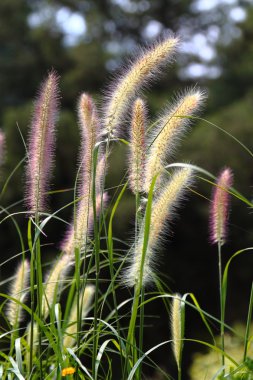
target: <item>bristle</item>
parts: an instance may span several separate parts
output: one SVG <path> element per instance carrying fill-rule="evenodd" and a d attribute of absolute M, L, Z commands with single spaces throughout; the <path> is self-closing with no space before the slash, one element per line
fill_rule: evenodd
<path fill-rule="evenodd" d="M 30 269 L 29 263 L 26 259 L 19 264 L 16 272 L 15 277 L 11 285 L 10 296 L 19 302 L 24 303 L 27 293 L 25 290 L 27 288 L 29 281 L 29 267 Z M 19 304 L 12 300 L 8 301 L 8 307 L 6 315 L 9 321 L 12 326 L 16 326 L 18 324 L 22 321 L 22 308 Z"/>
<path fill-rule="evenodd" d="M 140 89 L 147 84 L 148 81 L 157 74 L 158 74 L 162 66 L 169 61 L 170 61 L 173 56 L 178 44 L 178 38 L 172 37 L 168 37 L 154 45 L 150 49 L 146 49 L 136 61 L 130 65 L 128 71 L 117 80 L 114 90 L 111 93 L 105 106 L 104 133 L 114 136 L 118 136 L 118 129 L 132 100 L 137 94 Z"/>
<path fill-rule="evenodd" d="M 97 164 L 96 171 L 96 194 L 103 192 L 103 189 L 104 181 L 107 171 L 107 160 L 105 154 L 100 154 L 100 156 L 99 160 Z"/>
<path fill-rule="evenodd" d="M 49 188 L 49 183 L 52 167 L 54 153 L 55 137 L 55 124 L 58 106 L 58 77 L 53 70 L 42 84 L 40 93 L 35 105 L 35 110 L 30 132 L 28 152 L 27 175 L 27 183 L 26 187 L 27 201 L 29 212 L 34 213 L 42 211 L 45 211 L 46 197 L 46 193 Z"/>
<path fill-rule="evenodd" d="M 229 213 L 229 209 L 230 197 L 228 192 L 233 183 L 233 174 L 231 168 L 225 168 L 220 174 L 217 180 L 212 199 L 210 215 L 210 237 L 211 243 L 215 244 L 219 242 L 222 246 L 226 241 L 227 235 L 227 228 Z"/>
<path fill-rule="evenodd" d="M 146 149 L 145 138 L 146 116 L 145 102 L 142 99 L 138 98 L 133 105 L 131 126 L 130 143 L 129 171 L 129 181 L 131 190 L 135 194 L 143 191 L 145 168 L 145 159 Z"/>
<path fill-rule="evenodd" d="M 46 277 L 44 291 L 42 299 L 42 315 L 45 320 L 48 317 L 50 309 L 56 300 L 58 294 L 62 284 L 61 284 L 68 272 L 71 268 L 73 264 L 71 260 L 71 256 L 64 254 L 60 259 L 56 261 L 52 268 Z"/>
<path fill-rule="evenodd" d="M 64 348 L 71 347 L 75 344 L 76 340 L 77 328 L 77 299 L 75 299 L 74 303 L 71 310 L 68 322 L 68 326 L 65 331 L 65 335 L 63 340 L 63 344 Z M 82 314 L 81 318 L 84 319 L 87 315 L 89 311 L 93 298 L 95 290 L 95 287 L 92 285 L 87 285 L 85 288 L 83 293 L 79 300 L 80 306 L 82 301 Z"/>
<path fill-rule="evenodd" d="M 163 230 L 167 217 L 172 217 L 175 209 L 179 202 L 181 200 L 186 188 L 192 183 L 192 169 L 188 168 L 182 168 L 174 173 L 171 179 L 162 192 L 154 201 L 152 207 L 149 237 L 148 245 L 144 263 L 142 284 L 145 285 L 152 281 L 152 275 L 155 264 L 155 251 L 161 237 L 161 231 Z M 124 282 L 129 286 L 134 286 L 140 277 L 144 234 L 144 225 L 142 225 L 138 238 L 131 257 L 131 263 L 124 276 Z"/>
<path fill-rule="evenodd" d="M 171 311 L 171 325 L 172 339 L 173 343 L 172 344 L 174 356 L 177 364 L 178 368 L 180 367 L 180 360 L 182 344 L 182 332 L 181 311 L 181 296 L 178 294 L 174 294 Z"/>
<path fill-rule="evenodd" d="M 152 181 L 155 175 L 161 173 L 165 164 L 165 160 L 174 153 L 175 147 L 179 139 L 191 123 L 191 120 L 186 116 L 192 116 L 199 110 L 203 103 L 206 94 L 198 90 L 194 89 L 189 91 L 174 104 L 174 106 L 165 111 L 161 117 L 153 135 L 152 140 L 150 140 L 150 148 L 148 154 L 146 169 L 145 191 L 148 192 Z"/>

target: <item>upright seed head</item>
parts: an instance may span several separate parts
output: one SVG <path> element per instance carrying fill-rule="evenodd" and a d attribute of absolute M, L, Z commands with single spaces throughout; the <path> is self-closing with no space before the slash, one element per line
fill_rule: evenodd
<path fill-rule="evenodd" d="M 100 158 L 97 164 L 96 171 L 96 194 L 102 193 L 103 191 L 104 182 L 107 171 L 107 164 L 106 155 L 104 154 L 100 154 Z"/>
<path fill-rule="evenodd" d="M 182 168 L 174 173 L 170 181 L 161 193 L 154 201 L 152 207 L 150 226 L 148 245 L 144 262 L 142 283 L 144 286 L 150 282 L 152 282 L 153 276 L 153 271 L 156 263 L 155 250 L 156 249 L 161 237 L 161 232 L 164 228 L 165 223 L 168 216 L 171 218 L 177 205 L 182 198 L 186 188 L 192 183 L 192 169 L 188 168 Z M 134 286 L 140 279 L 142 259 L 144 235 L 144 222 L 140 230 L 139 235 L 131 256 L 130 265 L 127 269 L 124 275 L 124 283 L 130 286 Z"/>
<path fill-rule="evenodd" d="M 180 367 L 181 354 L 182 348 L 182 321 L 181 302 L 182 304 L 181 296 L 178 294 L 174 294 L 171 311 L 171 323 L 172 341 L 172 346 L 174 355 L 178 368 Z"/>
<path fill-rule="evenodd" d="M 153 178 L 162 171 L 165 164 L 166 159 L 173 154 L 177 143 L 179 139 L 191 123 L 191 120 L 186 116 L 192 116 L 199 110 L 205 97 L 205 94 L 199 90 L 194 89 L 189 91 L 182 97 L 171 107 L 165 111 L 161 117 L 153 135 L 150 140 L 150 149 L 148 155 L 146 167 L 146 172 L 145 191 L 148 192 Z"/>
<path fill-rule="evenodd" d="M 49 188 L 49 181 L 53 163 L 55 136 L 55 124 L 58 106 L 58 75 L 53 71 L 51 71 L 46 79 L 42 84 L 39 96 L 35 103 L 35 109 L 30 131 L 28 151 L 27 176 L 27 183 L 26 190 L 28 207 L 31 213 L 36 213 L 45 210 L 45 205 L 46 193 Z"/>
<path fill-rule="evenodd" d="M 68 326 L 65 331 L 63 342 L 63 346 L 66 348 L 71 347 L 75 344 L 76 340 L 77 328 L 77 299 L 75 299 L 75 300 L 70 313 Z M 82 314 L 81 318 L 84 319 L 87 315 L 89 311 L 93 298 L 95 290 L 95 287 L 92 285 L 87 285 L 84 290 L 82 295 L 79 301 L 81 305 L 81 301 L 82 303 Z"/>
<path fill-rule="evenodd" d="M 15 277 L 11 285 L 10 296 L 19 302 L 24 303 L 27 293 L 25 290 L 27 288 L 29 280 L 29 267 L 30 269 L 29 263 L 26 259 L 19 264 L 16 272 Z M 22 307 L 16 302 L 12 300 L 8 301 L 7 318 L 12 326 L 16 326 L 18 324 L 22 321 Z"/>
<path fill-rule="evenodd" d="M 92 173 L 92 165 L 93 151 L 99 135 L 100 131 L 100 121 L 99 123 L 97 108 L 90 95 L 83 93 L 79 99 L 78 108 L 78 118 L 80 127 L 81 139 L 81 144 L 79 156 L 79 161 L 81 168 L 78 183 L 79 181 L 79 185 L 78 194 L 81 198 L 84 194 L 90 193 Z"/>
<path fill-rule="evenodd" d="M 233 174 L 230 168 L 223 169 L 218 178 L 214 189 L 213 194 L 211 205 L 210 220 L 210 238 L 212 244 L 219 243 L 222 245 L 226 242 L 227 234 L 227 228 L 229 213 L 229 209 L 230 197 L 228 192 L 233 183 Z"/>
<path fill-rule="evenodd" d="M 74 248 L 83 249 L 90 227 L 89 223 L 92 219 L 92 205 L 91 200 L 92 180 L 93 158 L 93 151 L 99 135 L 100 125 L 96 107 L 92 99 L 89 95 L 85 93 L 81 95 L 78 105 L 78 114 L 82 140 L 79 157 L 80 165 L 80 172 L 78 180 L 78 196 L 79 200 L 75 219 L 72 223 L 61 246 L 63 251 L 69 254 L 74 254 Z"/>
<path fill-rule="evenodd" d="M 144 178 L 145 166 L 145 158 L 146 150 L 145 137 L 146 115 L 145 103 L 142 99 L 138 98 L 133 105 L 131 126 L 130 143 L 129 171 L 129 179 L 130 187 L 134 194 L 138 193 L 143 191 Z"/>
<path fill-rule="evenodd" d="M 118 129 L 132 100 L 137 94 L 140 89 L 147 84 L 147 82 L 158 74 L 161 68 L 166 62 L 170 61 L 173 56 L 178 44 L 178 38 L 173 37 L 169 37 L 157 43 L 149 49 L 144 50 L 140 56 L 130 67 L 125 74 L 120 77 L 112 90 L 105 107 L 104 132 L 114 136 L 118 134 Z"/>

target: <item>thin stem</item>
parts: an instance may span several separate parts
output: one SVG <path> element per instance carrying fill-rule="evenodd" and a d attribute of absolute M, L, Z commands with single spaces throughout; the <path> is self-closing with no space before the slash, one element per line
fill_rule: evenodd
<path fill-rule="evenodd" d="M 29 378 L 31 377 L 33 364 L 33 338 L 34 322 L 35 302 L 35 290 L 34 292 L 35 284 L 35 259 L 34 250 L 32 249 L 31 253 L 30 272 L 30 276 L 31 296 L 31 324 L 30 343 L 29 341 L 30 349 L 29 368 Z M 32 221 L 28 222 L 31 223 L 31 222 Z"/>
<path fill-rule="evenodd" d="M 144 309 L 145 293 L 143 286 L 141 290 L 140 309 L 140 314 L 139 319 L 140 317 L 139 337 L 139 355 L 142 356 L 143 346 L 144 327 L 144 321 L 145 311 Z M 139 376 L 139 378 L 141 378 L 142 368 L 142 364 L 141 362 L 138 368 Z"/>
<path fill-rule="evenodd" d="M 181 364 L 178 368 L 178 380 L 182 380 L 182 377 Z"/>
<path fill-rule="evenodd" d="M 96 362 L 98 342 L 99 334 L 97 333 L 98 319 L 98 308 L 99 286 L 100 260 L 99 254 L 100 250 L 100 243 L 99 232 L 96 214 L 96 166 L 98 155 L 98 149 L 95 149 L 93 156 L 93 167 L 92 190 L 93 211 L 94 225 L 94 230 L 95 244 L 94 248 L 95 252 L 95 273 L 96 277 L 95 282 L 95 294 L 94 317 L 94 329 L 93 344 L 92 367 L 92 372 L 95 377 L 96 371 Z"/>
<path fill-rule="evenodd" d="M 224 337 L 224 326 L 225 312 L 225 308 L 223 296 L 222 279 L 222 269 L 221 250 L 221 242 L 219 239 L 218 244 L 218 257 L 219 277 L 219 283 L 220 303 L 220 317 L 221 323 L 220 327 L 221 345 L 222 352 L 221 356 L 221 360 L 222 368 L 225 364 L 224 348 L 225 350 Z M 223 368 L 222 373 L 224 376 L 225 374 L 225 369 Z"/>
<path fill-rule="evenodd" d="M 80 337 L 80 335 L 79 333 L 81 329 L 80 312 L 80 251 L 76 246 L 75 249 L 75 281 L 76 297 L 77 303 L 76 301 L 77 313 L 77 334 L 76 338 L 77 346 L 77 356 L 79 352 Z"/>
<path fill-rule="evenodd" d="M 245 363 L 245 361 L 247 357 L 248 343 L 250 327 L 252 317 L 253 301 L 253 284 L 252 282 L 250 297 L 249 307 L 248 312 L 247 322 L 245 335 L 244 346 L 244 351 L 243 360 Z"/>
<path fill-rule="evenodd" d="M 35 240 L 36 238 L 35 247 L 35 260 L 36 274 L 37 296 L 37 303 L 38 317 L 41 321 L 42 315 L 42 295 L 43 291 L 42 270 L 41 260 L 40 239 L 40 232 L 37 227 L 36 227 L 35 230 Z M 39 364 L 40 378 L 43 379 L 42 368 L 42 339 L 41 334 L 42 332 L 40 326 L 38 326 L 38 338 L 39 360 Z M 36 226 L 39 226 L 39 216 L 38 212 L 36 212 L 35 219 Z"/>
<path fill-rule="evenodd" d="M 140 271 L 138 278 L 135 285 L 134 292 L 134 297 L 133 301 L 131 317 L 129 325 L 127 340 L 127 357 L 131 351 L 134 359 L 135 353 L 135 348 L 134 344 L 135 340 L 135 330 L 137 315 L 138 313 L 139 301 L 143 284 L 143 277 L 146 254 L 148 246 L 150 229 L 151 217 L 152 204 L 153 198 L 153 193 L 157 176 L 155 176 L 151 183 L 150 190 L 148 196 L 148 200 L 145 213 L 144 222 L 144 235 L 141 260 Z"/>
<path fill-rule="evenodd" d="M 142 355 L 143 343 L 144 323 L 144 318 L 145 312 L 144 310 L 145 292 L 142 286 L 141 291 L 141 297 L 140 304 L 141 302 L 140 309 L 140 314 L 139 319 L 140 317 L 139 334 L 139 351 L 140 355 Z M 136 239 L 137 239 L 140 226 L 141 222 L 141 214 L 140 210 L 141 202 L 140 194 L 138 191 L 136 194 L 136 223 L 135 221 L 136 228 L 135 235 Z M 138 368 L 138 374 L 139 378 L 141 378 L 142 368 L 142 364 L 141 362 Z"/>

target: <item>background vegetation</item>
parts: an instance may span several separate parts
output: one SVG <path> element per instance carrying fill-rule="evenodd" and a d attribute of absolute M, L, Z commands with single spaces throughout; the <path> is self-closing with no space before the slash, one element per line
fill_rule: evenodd
<path fill-rule="evenodd" d="M 253 5 L 251 1 L 223 1 L 109 0 L 98 1 L 66 0 L 59 1 L 33 0 L 0 0 L 0 125 L 7 135 L 5 163 L 1 174 L 2 178 L 9 174 L 24 155 L 24 149 L 19 129 L 26 139 L 27 127 L 31 118 L 32 100 L 42 79 L 52 66 L 61 76 L 62 110 L 58 126 L 56 169 L 54 173 L 54 188 L 59 189 L 72 189 L 76 171 L 78 142 L 79 138 L 75 112 L 77 96 L 83 91 L 88 91 L 99 101 L 99 90 L 104 87 L 125 56 L 132 54 L 139 44 L 152 40 L 165 30 L 176 32 L 182 36 L 183 42 L 177 65 L 173 66 L 156 85 L 152 93 L 150 106 L 153 114 L 159 111 L 175 90 L 197 83 L 208 90 L 208 99 L 203 115 L 205 119 L 220 126 L 250 147 L 253 143 L 252 123 L 253 79 Z M 166 265 L 168 277 L 166 281 L 172 290 L 181 293 L 190 291 L 194 293 L 203 307 L 211 313 L 218 315 L 217 295 L 212 293 L 217 280 L 217 263 L 215 250 L 207 245 L 209 201 L 197 196 L 192 196 L 174 227 L 163 247 L 163 272 Z M 235 175 L 235 187 L 249 197 L 252 191 L 253 175 L 251 168 L 251 157 L 230 137 L 205 122 L 200 122 L 184 142 L 178 161 L 184 158 L 217 174 L 226 165 L 232 167 Z M 250 288 L 252 260 L 250 256 L 240 259 L 240 265 L 233 267 L 229 283 L 228 314 L 230 323 L 246 316 Z M 251 213 L 235 200 L 232 208 L 229 243 L 224 250 L 224 260 L 237 250 L 252 245 Z M 114 234 L 121 238 L 129 238 L 129 229 L 133 224 L 134 201 L 129 194 L 123 201 L 115 221 Z M 11 222 L 1 225 L 1 262 L 17 252 L 17 243 Z M 5 206 L 23 198 L 23 166 L 9 184 L 8 191 L 1 196 L 1 203 Z M 123 147 L 116 150 L 110 170 L 109 187 L 118 183 L 124 169 L 123 162 L 126 153 Z M 145 345 L 149 347 L 159 342 L 159 337 L 169 333 L 168 320 L 155 319 Z M 52 197 L 53 209 L 58 208 L 70 200 L 73 193 L 67 192 Z M 202 330 L 191 322 L 196 316 L 187 316 L 186 335 L 201 336 Z M 156 354 L 164 368 L 175 366 L 172 356 L 165 350 Z M 12 261 L 1 274 L 1 281 L 14 270 Z M 210 186 L 202 185 L 198 190 L 210 198 Z M 56 235 L 51 225 L 46 242 L 55 242 L 49 237 Z M 186 344 L 185 365 L 191 360 L 186 351 L 195 348 Z M 46 260 L 52 258 L 56 251 L 53 245 Z M 66 210 L 66 218 L 70 218 L 71 210 Z"/>

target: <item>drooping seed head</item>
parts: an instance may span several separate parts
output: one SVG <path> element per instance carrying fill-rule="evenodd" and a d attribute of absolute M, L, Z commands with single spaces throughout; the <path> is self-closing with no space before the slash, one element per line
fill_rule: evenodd
<path fill-rule="evenodd" d="M 231 168 L 224 168 L 218 177 L 214 190 L 211 204 L 210 219 L 210 237 L 211 243 L 215 244 L 219 242 L 222 246 L 226 241 L 227 235 L 227 229 L 229 213 L 229 207 L 230 199 L 229 190 L 233 183 L 233 174 Z"/>
<path fill-rule="evenodd" d="M 173 154 L 176 146 L 180 138 L 191 124 L 189 117 L 195 114 L 201 107 L 205 98 L 205 93 L 197 89 L 192 89 L 183 96 L 171 107 L 164 111 L 163 115 L 160 118 L 156 128 L 149 141 L 150 148 L 148 154 L 146 169 L 145 191 L 148 192 L 153 178 L 162 171 L 167 158 Z"/>
<path fill-rule="evenodd" d="M 62 283 L 67 273 L 71 270 L 73 263 L 72 259 L 71 261 L 71 256 L 65 254 L 56 261 L 49 272 L 46 277 L 43 296 L 42 297 L 42 315 L 45 320 L 48 317 L 50 309 L 57 300 L 57 296 L 62 288 Z"/>
<path fill-rule="evenodd" d="M 143 191 L 144 180 L 145 170 L 145 163 L 146 147 L 145 138 L 146 116 L 146 109 L 144 101 L 142 99 L 138 98 L 134 103 L 132 111 L 131 129 L 130 138 L 130 145 L 129 168 L 129 179 L 130 187 L 134 194 L 138 193 Z"/>
<path fill-rule="evenodd" d="M 143 88 L 152 78 L 157 76 L 163 65 L 172 59 L 179 42 L 178 38 L 171 36 L 155 44 L 151 48 L 144 50 L 142 54 L 132 63 L 124 74 L 119 77 L 112 89 L 105 106 L 104 133 L 114 136 L 118 136 L 118 130 L 131 102 L 137 95 L 141 88 Z"/>
<path fill-rule="evenodd" d="M 27 295 L 26 289 L 28 285 L 29 279 L 29 267 L 30 269 L 29 263 L 26 259 L 19 264 L 16 272 L 15 277 L 11 285 L 10 296 L 19 302 L 23 303 Z M 11 325 L 15 326 L 21 322 L 23 314 L 22 312 L 22 308 L 16 301 L 11 300 L 8 302 L 7 317 Z"/>
<path fill-rule="evenodd" d="M 26 192 L 29 211 L 33 214 L 45 210 L 46 193 L 49 188 L 49 182 L 51 173 L 54 154 L 55 136 L 55 125 L 58 108 L 58 100 L 59 96 L 58 85 L 59 80 L 57 74 L 53 71 L 51 71 L 46 79 L 42 84 L 38 98 L 35 103 L 34 113 L 29 136 L 27 174 L 27 181 Z"/>
<path fill-rule="evenodd" d="M 152 206 L 150 226 L 149 237 L 147 249 L 144 262 L 143 270 L 142 285 L 144 286 L 153 281 L 153 274 L 157 259 L 155 252 L 158 245 L 161 239 L 162 232 L 164 228 L 167 218 L 171 221 L 176 208 L 180 200 L 182 199 L 186 189 L 188 187 L 192 184 L 192 169 L 188 168 L 182 168 L 174 173 L 171 179 L 154 201 Z M 142 260 L 144 236 L 144 221 L 134 246 L 130 260 L 130 264 L 124 274 L 124 283 L 129 286 L 133 286 L 140 280 Z"/>
<path fill-rule="evenodd" d="M 80 306 L 82 306 L 82 312 L 81 319 L 84 319 L 87 315 L 89 311 L 93 298 L 95 291 L 95 287 L 92 285 L 87 285 L 84 290 L 80 298 L 80 300 L 75 299 L 75 300 L 72 306 L 68 322 L 68 326 L 65 331 L 63 342 L 63 346 L 66 348 L 71 347 L 75 344 L 76 340 L 77 328 L 77 302 L 78 300 Z"/>

